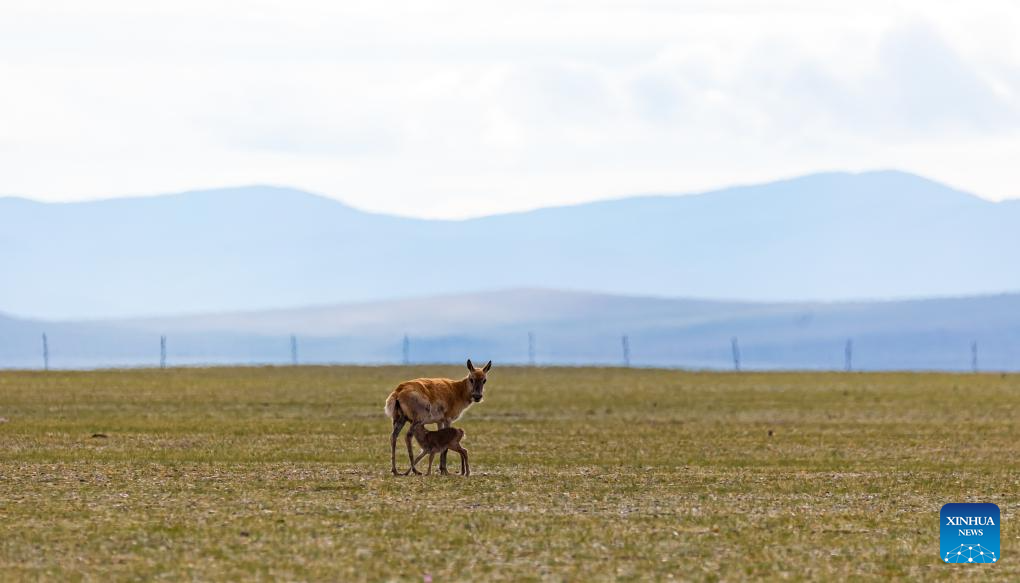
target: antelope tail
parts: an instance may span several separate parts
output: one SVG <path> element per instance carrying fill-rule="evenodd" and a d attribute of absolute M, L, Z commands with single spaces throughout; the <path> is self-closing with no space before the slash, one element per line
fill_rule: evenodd
<path fill-rule="evenodd" d="M 399 402 L 394 394 L 390 394 L 386 401 L 384 410 L 386 415 L 391 419 L 395 419 L 395 415 L 402 413 Z"/>

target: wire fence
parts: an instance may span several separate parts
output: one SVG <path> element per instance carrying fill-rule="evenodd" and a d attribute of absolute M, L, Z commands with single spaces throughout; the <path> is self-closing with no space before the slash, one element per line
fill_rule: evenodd
<path fill-rule="evenodd" d="M 182 334 L 176 342 L 165 334 L 152 337 L 147 351 L 144 336 L 124 340 L 93 343 L 79 337 L 64 338 L 43 332 L 36 357 L 0 353 L 0 369 L 80 369 L 145 367 L 274 365 L 279 366 L 323 365 L 457 364 L 469 356 L 491 358 L 504 365 L 535 366 L 619 366 L 742 371 L 765 370 L 822 370 L 843 371 L 920 370 L 968 372 L 1011 372 L 1020 370 L 1013 346 L 982 356 L 977 340 L 944 339 L 922 347 L 882 339 L 871 345 L 848 338 L 837 343 L 832 340 L 777 344 L 747 342 L 736 336 L 727 339 L 704 339 L 698 342 L 675 343 L 620 334 L 614 351 L 610 337 L 584 337 L 584 344 L 570 338 L 554 337 L 542 346 L 536 332 L 527 332 L 516 347 L 512 339 L 489 340 L 474 338 L 413 338 L 407 333 L 397 340 L 287 335 L 284 339 L 266 336 L 234 336 L 224 339 L 210 339 L 202 335 Z"/>

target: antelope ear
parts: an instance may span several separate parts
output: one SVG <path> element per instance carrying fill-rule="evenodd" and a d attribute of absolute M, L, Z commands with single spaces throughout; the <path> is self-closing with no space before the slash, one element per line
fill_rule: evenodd
<path fill-rule="evenodd" d="M 492 363 L 491 359 L 483 368 L 482 371 L 487 373 L 487 372 L 491 369 Z"/>
<path fill-rule="evenodd" d="M 466 365 L 468 370 L 473 372 L 475 369 L 470 359 L 467 359 Z"/>

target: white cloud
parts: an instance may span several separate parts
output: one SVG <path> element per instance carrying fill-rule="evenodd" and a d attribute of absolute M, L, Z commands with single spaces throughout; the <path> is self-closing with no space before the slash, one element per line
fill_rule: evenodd
<path fill-rule="evenodd" d="M 372 210 L 431 216 L 464 216 L 644 192 L 684 192 L 828 169 L 903 168 L 994 198 L 1020 196 L 1020 170 L 1006 152 L 1020 152 L 1020 43 L 1013 31 L 1020 25 L 1020 9 L 1007 2 L 988 2 L 985 13 L 949 2 L 801 2 L 739 2 L 522 2 L 511 9 L 479 3 L 190 2 L 8 2 L 0 11 L 0 156 L 0 192 L 61 200 L 263 182 L 306 187 Z"/>

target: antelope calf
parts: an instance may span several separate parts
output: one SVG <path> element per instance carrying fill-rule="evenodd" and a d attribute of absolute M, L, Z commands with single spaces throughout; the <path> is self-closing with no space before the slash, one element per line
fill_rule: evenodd
<path fill-rule="evenodd" d="M 394 475 L 399 475 L 396 465 L 396 447 L 398 437 L 404 425 L 409 422 L 413 425 L 406 435 L 406 444 L 411 471 L 418 473 L 414 466 L 414 456 L 412 448 L 412 434 L 416 425 L 436 423 L 440 429 L 447 428 L 472 404 L 482 401 L 487 375 L 492 365 L 491 360 L 482 368 L 475 368 L 469 358 L 466 363 L 468 374 L 464 379 L 458 380 L 439 378 L 421 378 L 403 382 L 392 391 L 385 402 L 385 413 L 392 421 L 391 446 L 391 470 Z M 439 472 L 446 475 L 446 451 L 440 455 Z"/>
<path fill-rule="evenodd" d="M 422 424 L 414 424 L 410 430 L 416 440 L 422 448 L 421 453 L 411 462 L 411 467 L 405 474 L 412 472 L 418 473 L 415 466 L 427 453 L 429 457 L 429 466 L 426 475 L 431 475 L 432 464 L 435 453 L 444 453 L 448 450 L 452 450 L 460 454 L 461 466 L 461 475 L 470 475 L 470 471 L 468 459 L 468 450 L 459 444 L 465 434 L 463 429 L 450 427 L 432 431 L 427 430 Z"/>

